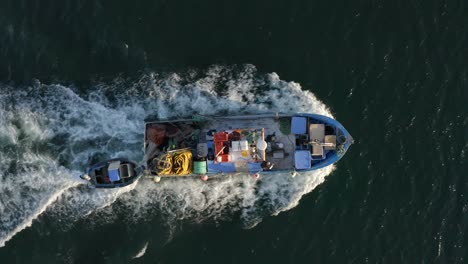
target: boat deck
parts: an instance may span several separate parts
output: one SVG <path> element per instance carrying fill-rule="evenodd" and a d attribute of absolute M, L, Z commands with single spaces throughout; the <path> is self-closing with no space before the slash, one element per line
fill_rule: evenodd
<path fill-rule="evenodd" d="M 161 168 L 161 164 L 153 163 L 161 160 L 161 153 L 179 149 L 192 149 L 195 163 L 197 156 L 207 160 L 208 173 L 261 171 L 264 165 L 273 170 L 286 170 L 294 168 L 294 154 L 297 147 L 295 134 L 291 134 L 291 117 L 268 115 L 270 116 L 251 116 L 221 117 L 184 120 L 150 122 L 146 124 L 145 143 L 145 160 L 150 170 L 157 171 L 156 167 Z"/>
<path fill-rule="evenodd" d="M 274 164 L 274 170 L 290 169 L 293 168 L 294 163 L 295 135 L 285 133 L 287 130 L 290 123 L 291 118 L 287 118 L 283 117 L 279 118 L 271 117 L 260 117 L 253 119 L 218 119 L 207 122 L 203 127 L 203 131 L 206 132 L 213 129 L 218 131 L 242 129 L 248 128 L 263 129 L 264 131 L 264 138 L 267 142 L 274 141 L 274 143 L 268 143 L 269 146 L 266 151 L 265 160 Z M 284 129 L 281 129 L 281 124 L 283 124 Z"/>
<path fill-rule="evenodd" d="M 338 160 L 346 150 L 352 142 L 352 138 L 341 125 L 331 118 L 315 115 L 249 115 L 245 116 L 197 117 L 189 119 L 147 122 L 145 130 L 145 154 L 144 161 L 147 169 L 151 174 L 169 176 L 173 175 L 208 174 L 263 171 L 270 170 L 306 170 L 326 166 Z"/>

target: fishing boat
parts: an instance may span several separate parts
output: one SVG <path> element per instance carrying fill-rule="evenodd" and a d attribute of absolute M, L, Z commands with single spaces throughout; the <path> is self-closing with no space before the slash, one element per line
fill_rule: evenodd
<path fill-rule="evenodd" d="M 342 158 L 354 140 L 346 129 L 335 119 L 323 115 L 302 113 L 292 114 L 283 114 L 275 113 L 271 114 L 235 116 L 215 116 L 211 117 L 199 116 L 190 119 L 168 120 L 150 120 L 145 123 L 144 144 L 144 173 L 146 177 L 152 177 L 158 181 L 165 177 L 198 176 L 204 181 L 213 176 L 244 174 L 251 174 L 258 178 L 260 174 L 278 171 L 290 171 L 294 173 L 319 169 L 335 163 Z"/>
<path fill-rule="evenodd" d="M 138 167 L 137 163 L 131 161 L 123 158 L 115 158 L 89 166 L 86 170 L 85 174 L 81 175 L 80 178 L 89 182 L 89 186 L 95 188 L 110 188 L 123 187 L 129 185 L 133 183 L 142 175 L 143 169 L 142 167 Z"/>

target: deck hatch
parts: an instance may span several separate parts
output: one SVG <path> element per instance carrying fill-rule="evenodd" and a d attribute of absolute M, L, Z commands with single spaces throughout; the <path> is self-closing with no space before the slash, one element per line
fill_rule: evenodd
<path fill-rule="evenodd" d="M 311 155 L 309 151 L 305 150 L 299 150 L 295 152 L 295 168 L 298 169 L 307 169 L 311 168 Z"/>
<path fill-rule="evenodd" d="M 119 181 L 120 179 L 119 166 L 120 168 L 120 161 L 115 161 L 111 163 L 110 164 L 108 168 L 109 179 L 114 182 L 115 181 Z"/>
<path fill-rule="evenodd" d="M 294 134 L 306 134 L 307 123 L 307 119 L 304 117 L 292 117 L 291 122 L 291 132 Z"/>

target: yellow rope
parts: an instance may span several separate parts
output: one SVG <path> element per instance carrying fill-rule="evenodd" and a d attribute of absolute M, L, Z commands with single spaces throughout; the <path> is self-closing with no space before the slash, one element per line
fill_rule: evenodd
<path fill-rule="evenodd" d="M 174 175 L 172 174 L 180 175 L 184 175 L 191 174 L 193 166 L 192 161 L 192 152 L 188 150 L 182 152 L 170 154 L 166 154 L 162 156 L 154 159 L 157 161 L 157 168 L 160 170 L 159 175 Z"/>
<path fill-rule="evenodd" d="M 156 172 L 160 175 L 163 175 L 170 174 L 172 166 L 172 157 L 169 155 L 166 154 L 161 156 L 153 158 L 153 164 L 154 162 L 155 166 L 159 171 L 160 172 Z"/>
<path fill-rule="evenodd" d="M 174 172 L 178 175 L 186 175 L 191 173 L 192 171 L 192 155 L 191 151 L 186 151 L 179 154 L 174 155 L 173 160 L 174 158 L 174 162 L 172 166 L 173 172 Z"/>

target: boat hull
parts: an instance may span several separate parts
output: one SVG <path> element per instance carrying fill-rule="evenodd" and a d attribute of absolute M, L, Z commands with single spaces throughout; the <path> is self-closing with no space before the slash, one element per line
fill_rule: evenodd
<path fill-rule="evenodd" d="M 162 177 L 224 175 L 253 174 L 286 171 L 298 172 L 315 170 L 329 166 L 340 160 L 354 141 L 347 130 L 335 119 L 321 115 L 305 113 L 295 114 L 275 114 L 213 117 L 198 117 L 190 119 L 148 121 L 145 126 L 145 156 L 144 161 L 147 177 Z M 161 157 L 161 152 L 165 155 L 182 147 L 191 151 L 194 158 L 202 158 L 189 165 L 196 168 L 197 163 L 206 163 L 199 169 L 182 174 L 175 171 L 165 170 L 153 162 L 155 158 Z"/>

